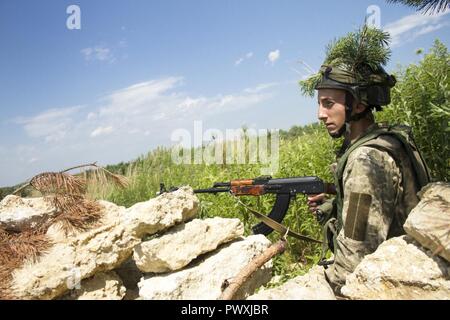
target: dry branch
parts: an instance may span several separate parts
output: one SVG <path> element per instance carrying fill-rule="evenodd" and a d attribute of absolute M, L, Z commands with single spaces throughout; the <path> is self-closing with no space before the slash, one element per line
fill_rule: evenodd
<path fill-rule="evenodd" d="M 239 289 L 251 276 L 255 272 L 271 259 L 275 256 L 282 253 L 286 250 L 287 244 L 286 239 L 282 239 L 277 242 L 273 244 L 268 248 L 260 255 L 251 261 L 247 266 L 242 269 L 239 273 L 233 280 L 228 282 L 229 284 L 222 293 L 218 300 L 232 300 Z"/>
<path fill-rule="evenodd" d="M 94 167 L 93 174 L 95 182 L 96 181 L 104 185 L 109 177 L 112 181 L 112 182 L 120 187 L 127 187 L 129 183 L 128 179 L 121 175 L 115 174 L 100 166 L 98 166 L 95 161 L 94 163 L 80 165 L 69 168 L 59 172 L 52 172 L 42 173 L 34 177 L 19 188 L 15 190 L 12 194 L 17 194 L 30 185 L 43 193 L 51 192 L 50 188 L 61 190 L 58 188 L 68 189 L 72 188 L 74 192 L 81 191 L 85 186 L 87 179 L 87 173 L 85 170 L 85 180 L 66 173 L 69 171 L 89 167 Z"/>

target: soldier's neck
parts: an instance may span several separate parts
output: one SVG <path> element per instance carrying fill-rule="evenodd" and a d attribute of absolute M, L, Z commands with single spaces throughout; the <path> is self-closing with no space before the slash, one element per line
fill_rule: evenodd
<path fill-rule="evenodd" d="M 350 141 L 352 143 L 355 141 L 362 135 L 373 125 L 374 125 L 374 121 L 373 118 L 363 118 L 357 121 L 352 121 L 350 124 L 350 135 L 347 137 Z"/>

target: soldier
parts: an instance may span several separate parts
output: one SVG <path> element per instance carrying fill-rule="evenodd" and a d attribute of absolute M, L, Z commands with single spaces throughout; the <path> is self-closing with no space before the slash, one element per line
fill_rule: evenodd
<path fill-rule="evenodd" d="M 404 234 L 403 225 L 409 212 L 418 202 L 417 193 L 429 180 L 428 170 L 414 143 L 407 127 L 401 126 L 385 126 L 375 123 L 373 111 L 381 111 L 382 107 L 390 103 L 390 90 L 397 82 L 393 76 L 386 73 L 382 66 L 386 64 L 390 53 L 387 47 L 389 35 L 379 30 L 365 26 L 355 33 L 351 33 L 335 42 L 329 47 L 325 61 L 319 73 L 300 83 L 304 92 L 311 94 L 315 88 L 318 92 L 318 119 L 323 122 L 332 138 L 344 137 L 342 148 L 338 154 L 337 165 L 334 172 L 337 195 L 333 200 L 325 200 L 325 194 L 310 197 L 308 203 L 310 210 L 316 214 L 319 221 L 324 227 L 325 241 L 334 254 L 334 260 L 328 261 L 323 260 L 321 264 L 326 266 L 325 275 L 334 292 L 339 295 L 346 278 L 356 267 L 367 254 L 373 253 L 382 242 L 389 238 Z"/>

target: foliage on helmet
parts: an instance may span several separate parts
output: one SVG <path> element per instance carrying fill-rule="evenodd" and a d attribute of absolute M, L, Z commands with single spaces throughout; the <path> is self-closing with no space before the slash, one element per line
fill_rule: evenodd
<path fill-rule="evenodd" d="M 314 91 L 322 81 L 327 70 L 331 79 L 343 84 L 363 86 L 385 82 L 387 75 L 382 66 L 386 65 L 390 57 L 391 52 L 388 46 L 390 38 L 390 34 L 376 28 L 365 25 L 356 31 L 351 32 L 337 40 L 332 41 L 326 48 L 326 57 L 321 69 L 319 72 L 300 82 L 300 86 L 304 95 L 314 96 Z"/>

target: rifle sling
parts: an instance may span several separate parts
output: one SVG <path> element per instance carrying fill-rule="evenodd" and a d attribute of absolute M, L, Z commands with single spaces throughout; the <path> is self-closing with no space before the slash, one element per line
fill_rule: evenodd
<path fill-rule="evenodd" d="M 316 243 L 321 243 L 323 242 L 310 237 L 302 235 L 293 231 L 288 228 L 265 215 L 261 213 L 254 210 L 246 205 L 236 196 L 232 194 L 235 197 L 236 201 L 253 214 L 264 223 L 279 233 L 283 236 L 288 235 L 297 238 L 297 239 Z"/>

